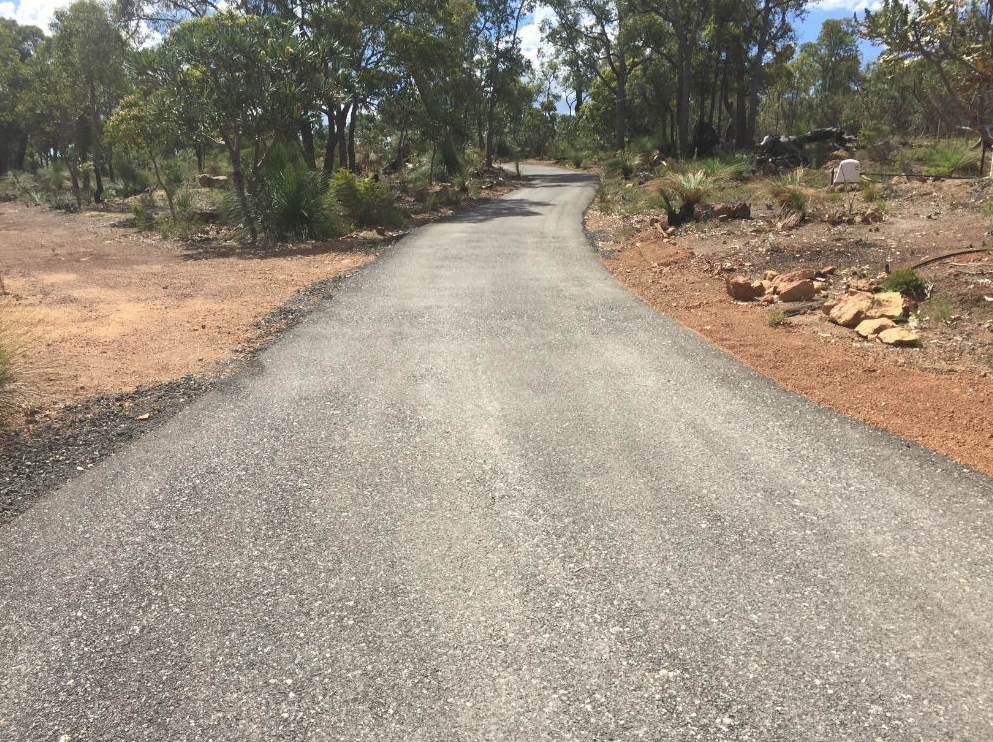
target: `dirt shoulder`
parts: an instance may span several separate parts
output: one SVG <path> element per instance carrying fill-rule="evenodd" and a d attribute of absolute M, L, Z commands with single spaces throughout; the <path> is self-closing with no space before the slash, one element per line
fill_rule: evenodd
<path fill-rule="evenodd" d="M 814 222 L 789 232 L 771 229 L 771 218 L 697 225 L 669 237 L 651 216 L 622 217 L 589 210 L 586 225 L 599 243 L 606 267 L 634 294 L 781 385 L 819 403 L 933 449 L 993 476 L 993 303 L 984 298 L 993 294 L 993 255 L 981 254 L 933 264 L 920 271 L 958 312 L 942 322 L 926 317 L 926 304 L 916 331 L 922 339 L 919 348 L 895 348 L 862 339 L 851 330 L 834 324 L 821 312 L 785 303 L 764 307 L 755 302 L 734 302 L 727 294 L 724 277 L 739 273 L 758 278 L 767 270 L 782 272 L 803 267 L 840 267 L 829 288 L 836 294 L 865 276 L 908 265 L 928 257 L 982 243 L 987 226 L 978 209 L 969 207 L 970 187 L 959 183 L 908 184 L 891 204 L 883 223 L 834 226 Z M 769 326 L 769 312 L 779 309 L 797 313 L 780 326 Z"/>

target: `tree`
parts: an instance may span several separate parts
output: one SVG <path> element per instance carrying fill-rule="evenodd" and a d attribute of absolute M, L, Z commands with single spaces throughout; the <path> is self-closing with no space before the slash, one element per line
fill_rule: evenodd
<path fill-rule="evenodd" d="M 161 91 L 153 91 L 145 98 L 138 94 L 127 95 L 105 125 L 108 139 L 126 150 L 137 151 L 147 158 L 152 167 L 156 181 L 166 195 L 171 217 L 175 222 L 176 216 L 174 194 L 182 180 L 174 157 L 182 130 L 182 123 L 176 109 L 169 105 Z"/>
<path fill-rule="evenodd" d="M 861 61 L 857 43 L 857 27 L 853 21 L 845 19 L 826 19 L 815 42 L 809 42 L 801 46 L 800 54 L 806 56 L 813 67 L 814 89 L 817 113 L 821 120 L 819 125 L 830 126 L 841 124 L 845 104 L 852 98 L 861 80 Z"/>
<path fill-rule="evenodd" d="M 642 27 L 644 20 L 629 0 L 550 0 L 549 5 L 555 15 L 555 23 L 546 25 L 546 37 L 560 53 L 565 64 L 578 66 L 575 79 L 599 79 L 613 96 L 615 105 L 615 127 L 614 148 L 619 151 L 626 146 L 628 121 L 627 104 L 627 87 L 631 74 L 646 61 L 647 52 L 643 44 Z"/>
<path fill-rule="evenodd" d="M 246 187 L 245 164 L 252 184 L 266 163 L 277 142 L 289 132 L 298 132 L 301 112 L 309 102 L 306 92 L 298 84 L 294 73 L 300 40 L 287 24 L 270 17 L 243 16 L 227 11 L 210 16 L 184 21 L 169 34 L 162 46 L 156 72 L 163 108 L 175 112 L 192 105 L 202 133 L 223 145 L 229 157 L 236 194 L 253 241 L 258 237 Z"/>
<path fill-rule="evenodd" d="M 103 190 L 102 172 L 103 164 L 102 134 L 104 117 L 116 103 L 125 85 L 124 67 L 127 54 L 126 44 L 117 27 L 111 22 L 102 6 L 92 0 L 79 0 L 65 9 L 56 11 L 51 27 L 53 36 L 50 42 L 53 62 L 62 91 L 68 95 L 66 114 L 72 116 L 78 109 L 78 115 L 88 118 L 85 128 L 80 121 L 76 127 L 75 146 L 81 150 L 88 144 L 92 154 L 92 168 L 96 182 L 93 201 L 100 203 Z"/>
<path fill-rule="evenodd" d="M 922 61 L 935 71 L 943 89 L 941 115 L 950 126 L 966 124 L 976 130 L 986 147 L 993 145 L 993 2 L 989 0 L 966 0 L 956 3 L 945 0 L 916 0 L 912 3 L 895 0 L 883 0 L 883 6 L 875 12 L 867 10 L 862 21 L 857 25 L 863 38 L 885 47 L 879 59 L 879 65 L 892 67 Z"/>

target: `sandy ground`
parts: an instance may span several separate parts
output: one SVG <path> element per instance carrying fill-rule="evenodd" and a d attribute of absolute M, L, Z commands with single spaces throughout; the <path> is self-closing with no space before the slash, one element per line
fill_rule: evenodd
<path fill-rule="evenodd" d="M 250 343 L 257 330 L 251 324 L 282 303 L 299 288 L 360 266 L 374 258 L 360 249 L 372 240 L 354 240 L 304 244 L 257 252 L 240 250 L 233 244 L 212 244 L 198 248 L 113 226 L 122 215 L 94 212 L 67 216 L 47 209 L 0 203 L 0 272 L 8 294 L 0 298 L 0 311 L 27 328 L 30 336 L 29 362 L 41 372 L 32 375 L 32 403 L 48 410 L 74 400 L 159 383 L 186 375 L 206 372 L 230 357 L 239 345 Z"/>
<path fill-rule="evenodd" d="M 883 224 L 834 227 L 813 223 L 793 232 L 758 235 L 756 220 L 693 228 L 669 238 L 657 227 L 644 227 L 632 236 L 601 245 L 606 266 L 633 293 L 785 387 L 819 403 L 933 449 L 993 476 L 993 332 L 990 321 L 993 309 L 984 305 L 983 292 L 992 293 L 993 256 L 970 256 L 924 268 L 921 272 L 956 300 L 963 316 L 949 323 L 923 322 L 918 329 L 923 343 L 921 348 L 893 348 L 862 340 L 851 330 L 832 324 L 819 310 L 794 317 L 784 326 L 770 327 L 768 307 L 732 301 L 725 291 L 724 275 L 741 272 L 759 277 L 765 269 L 868 265 L 872 274 L 889 261 L 895 269 L 932 255 L 981 244 L 986 221 L 974 210 L 952 208 L 939 186 L 910 187 L 906 197 L 893 204 Z M 594 234 L 617 232 L 620 218 L 589 211 L 587 222 Z M 959 193 L 965 186 L 951 185 Z"/>

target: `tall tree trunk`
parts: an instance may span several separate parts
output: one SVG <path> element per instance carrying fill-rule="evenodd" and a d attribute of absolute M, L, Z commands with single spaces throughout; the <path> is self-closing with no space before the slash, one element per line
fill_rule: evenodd
<path fill-rule="evenodd" d="M 95 85 L 91 79 L 89 86 L 90 90 L 92 122 L 92 134 L 93 156 L 92 161 L 95 178 L 96 188 L 94 192 L 94 203 L 101 204 L 103 190 L 102 171 L 101 129 L 98 103 L 96 98 Z"/>
<path fill-rule="evenodd" d="M 338 131 L 336 126 L 335 117 L 332 113 L 333 110 L 329 105 L 328 110 L 328 127 L 323 166 L 323 171 L 325 175 L 329 176 L 333 173 L 335 166 L 335 154 L 337 146 L 337 141 Z"/>
<path fill-rule="evenodd" d="M 679 156 L 683 157 L 688 154 L 690 138 L 689 126 L 690 90 L 692 71 L 692 48 L 688 40 L 680 39 L 677 63 L 676 127 Z"/>
<path fill-rule="evenodd" d="M 627 131 L 627 107 L 626 84 L 626 75 L 623 74 L 618 76 L 616 83 L 615 104 L 615 150 L 619 151 L 624 149 L 626 145 Z"/>
<path fill-rule="evenodd" d="M 300 133 L 304 160 L 307 167 L 311 170 L 316 170 L 316 155 L 312 125 L 307 112 L 304 112 L 304 117 L 300 127 Z"/>
<path fill-rule="evenodd" d="M 357 172 L 357 168 L 355 142 L 355 134 L 357 125 L 358 111 L 358 105 L 353 107 L 348 129 L 348 169 L 354 173 Z"/>
<path fill-rule="evenodd" d="M 18 140 L 18 144 L 14 160 L 15 169 L 19 170 L 23 170 L 26 157 L 27 147 L 29 139 L 29 134 L 25 131 Z"/>
<path fill-rule="evenodd" d="M 490 91 L 487 103 L 487 120 L 485 150 L 485 164 L 487 168 L 491 168 L 493 163 L 494 121 L 497 96 L 497 91 L 499 68 L 499 40 L 494 51 L 494 56 L 490 70 Z"/>
<path fill-rule="evenodd" d="M 256 243 L 258 236 L 256 225 L 248 202 L 243 171 L 241 164 L 241 155 L 240 136 L 232 142 L 226 139 L 225 143 L 228 149 L 232 167 L 232 178 L 245 223 L 249 231 L 252 243 Z"/>
<path fill-rule="evenodd" d="M 340 108 L 336 114 L 336 124 L 338 144 L 338 157 L 339 161 L 343 167 L 348 167 L 347 138 L 349 105 L 345 105 Z"/>

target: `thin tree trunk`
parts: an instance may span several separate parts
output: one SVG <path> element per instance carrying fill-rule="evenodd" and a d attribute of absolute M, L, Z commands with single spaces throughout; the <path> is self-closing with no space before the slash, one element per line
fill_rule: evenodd
<path fill-rule="evenodd" d="M 350 105 L 345 105 L 340 109 L 336 115 L 336 126 L 338 134 L 338 157 L 339 161 L 344 168 L 348 166 L 347 140 L 348 116 Z"/>
<path fill-rule="evenodd" d="M 323 171 L 325 175 L 329 176 L 333 173 L 335 165 L 335 154 L 337 146 L 337 130 L 334 117 L 329 112 L 328 117 L 328 127 L 323 166 Z M 329 107 L 329 111 L 333 110 Z"/>
<path fill-rule="evenodd" d="M 96 99 L 95 86 L 91 79 L 89 87 L 90 91 L 92 114 L 92 131 L 93 157 L 92 161 L 95 178 L 96 189 L 94 192 L 94 203 L 99 204 L 101 203 L 103 188 L 101 169 L 102 169 L 101 130 L 98 104 Z"/>
<path fill-rule="evenodd" d="M 258 234 L 248 201 L 245 187 L 244 176 L 241 165 L 241 157 L 240 136 L 233 142 L 225 141 L 229 154 L 232 166 L 232 179 L 234 183 L 237 197 L 242 210 L 243 217 L 250 234 L 252 244 L 257 242 Z"/>
<path fill-rule="evenodd" d="M 353 173 L 357 171 L 356 166 L 355 133 L 356 131 L 358 106 L 353 107 L 348 130 L 348 167 Z"/>
<path fill-rule="evenodd" d="M 316 156 L 312 124 L 306 112 L 304 112 L 304 118 L 300 126 L 300 131 L 304 162 L 309 170 L 316 170 Z"/>

